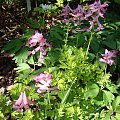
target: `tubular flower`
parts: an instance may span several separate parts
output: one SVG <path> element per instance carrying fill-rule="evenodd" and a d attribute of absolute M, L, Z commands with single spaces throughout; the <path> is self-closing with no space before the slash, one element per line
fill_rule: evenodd
<path fill-rule="evenodd" d="M 31 101 L 27 99 L 25 91 L 23 93 L 22 91 L 19 97 L 17 101 L 16 99 L 15 105 L 14 103 L 13 107 L 17 112 L 21 112 L 24 107 L 25 110 L 29 109 L 29 105 L 32 104 L 32 101 Z"/>
<path fill-rule="evenodd" d="M 115 51 L 113 51 L 111 52 L 106 49 L 105 50 L 105 54 L 101 54 L 102 56 L 103 57 L 99 59 L 100 62 L 104 62 L 110 65 L 110 66 L 114 63 L 114 59 L 113 61 L 112 57 L 116 57 L 117 52 Z"/>
<path fill-rule="evenodd" d="M 72 15 L 76 18 L 80 18 L 80 20 L 84 20 L 85 19 L 84 14 L 85 16 L 85 12 L 81 5 L 77 5 L 79 6 L 77 8 L 73 10 L 73 14 L 75 15 Z"/>
<path fill-rule="evenodd" d="M 42 33 L 40 33 L 37 31 L 35 31 L 35 34 L 30 38 L 28 42 L 30 45 L 30 47 L 32 47 L 36 46 L 37 43 L 40 42 L 43 37 Z"/>
<path fill-rule="evenodd" d="M 70 7 L 68 3 L 62 11 L 61 16 L 64 16 L 64 18 L 67 18 L 69 14 L 69 13 L 73 11 Z"/>
<path fill-rule="evenodd" d="M 102 5 L 100 1 L 101 0 L 96 0 L 94 3 L 89 5 L 85 6 L 86 9 L 80 5 L 77 5 L 79 6 L 75 9 L 71 9 L 68 3 L 62 11 L 61 16 L 64 16 L 64 18 L 63 22 L 67 24 L 70 22 L 68 21 L 72 21 L 74 24 L 74 26 L 83 25 L 84 21 L 87 21 L 88 20 L 90 24 L 90 27 L 88 28 L 79 28 L 80 30 L 77 29 L 76 32 L 79 31 L 87 31 L 87 32 L 91 31 L 91 30 L 95 25 L 95 31 L 98 31 L 103 30 L 103 26 L 102 25 L 99 21 L 100 16 L 102 18 L 104 18 L 104 13 L 106 12 L 106 8 L 108 5 L 105 1 Z"/>
<path fill-rule="evenodd" d="M 57 88 L 48 88 L 51 86 L 51 82 L 52 78 L 53 75 L 48 73 L 41 73 L 37 75 L 34 77 L 35 83 L 36 81 L 35 87 L 39 88 L 38 89 L 37 92 L 40 93 L 41 93 L 46 90 L 57 90 Z"/>
<path fill-rule="evenodd" d="M 48 42 L 47 44 L 45 37 L 44 39 L 42 33 L 40 33 L 37 31 L 35 31 L 35 34 L 30 38 L 28 42 L 30 45 L 30 47 L 38 46 L 29 53 L 33 55 L 37 53 L 36 52 L 40 51 L 40 56 L 38 60 L 38 66 L 42 66 L 42 63 L 44 59 L 44 57 L 46 54 L 48 49 L 52 47 L 51 46 Z"/>
<path fill-rule="evenodd" d="M 105 18 L 103 17 L 105 16 L 103 16 L 106 11 L 106 7 L 109 5 L 107 3 L 101 4 L 100 0 L 96 0 L 93 4 L 89 5 L 88 6 L 89 11 L 85 13 L 87 14 L 85 15 L 86 19 L 90 19 L 88 18 L 90 17 L 93 19 L 89 21 L 91 26 L 90 27 L 88 30 L 89 31 L 92 29 L 95 24 L 99 25 L 98 26 L 98 28 L 94 30 L 97 31 L 104 29 L 103 28 L 103 27 L 100 23 L 98 19 L 99 19 L 99 17 Z"/>

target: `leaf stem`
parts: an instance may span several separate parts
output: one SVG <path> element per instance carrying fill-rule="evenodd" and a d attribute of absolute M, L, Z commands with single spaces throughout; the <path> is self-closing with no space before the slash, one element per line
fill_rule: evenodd
<path fill-rule="evenodd" d="M 64 97 L 61 103 L 64 104 L 65 103 L 70 92 L 72 87 L 76 80 L 76 78 L 72 83 L 70 87 Z"/>
<path fill-rule="evenodd" d="M 67 44 L 69 31 L 69 22 L 68 25 L 66 36 L 65 40 L 64 41 L 66 46 Z"/>
<path fill-rule="evenodd" d="M 90 46 L 91 42 L 92 41 L 94 32 L 92 30 L 91 33 L 89 40 L 88 46 L 86 51 L 85 58 L 87 57 Z"/>

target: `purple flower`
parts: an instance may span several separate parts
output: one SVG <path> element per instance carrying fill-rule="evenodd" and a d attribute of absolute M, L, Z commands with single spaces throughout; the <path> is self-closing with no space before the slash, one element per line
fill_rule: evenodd
<path fill-rule="evenodd" d="M 51 82 L 53 75 L 48 73 L 41 73 L 37 75 L 34 77 L 35 83 L 36 81 L 35 87 L 39 88 L 38 89 L 37 92 L 40 93 L 44 92 L 42 91 L 51 90 L 59 90 L 56 88 L 48 88 L 51 86 Z"/>
<path fill-rule="evenodd" d="M 111 52 L 106 49 L 105 50 L 105 54 L 101 54 L 102 56 L 103 57 L 99 59 L 100 62 L 104 62 L 110 65 L 110 66 L 114 63 L 114 59 L 113 61 L 112 57 L 116 57 L 117 52 L 115 51 L 111 51 Z"/>
<path fill-rule="evenodd" d="M 92 30 L 92 28 L 96 25 L 98 25 L 97 29 L 93 30 L 95 31 L 99 31 L 104 29 L 102 25 L 102 23 L 101 25 L 98 19 L 98 16 L 94 17 L 92 15 L 92 19 L 94 20 L 90 21 L 89 20 L 90 26 L 87 30 L 88 32 Z"/>
<path fill-rule="evenodd" d="M 80 20 L 84 20 L 85 19 L 84 15 L 86 14 L 84 10 L 81 5 L 77 5 L 79 6 L 77 8 L 73 10 L 73 15 L 75 18 L 79 18 Z"/>
<path fill-rule="evenodd" d="M 73 11 L 70 7 L 68 3 L 62 11 L 61 16 L 64 16 L 64 18 L 67 18 L 69 14 L 69 13 Z"/>
<path fill-rule="evenodd" d="M 97 29 L 95 29 L 95 31 L 99 31 L 103 29 L 103 27 L 100 23 L 98 19 L 99 19 L 99 17 L 105 18 L 103 17 L 105 16 L 103 16 L 106 10 L 106 7 L 109 5 L 107 3 L 101 4 L 100 0 L 98 0 L 93 3 L 94 4 L 88 5 L 88 9 L 89 9 L 87 13 L 86 11 L 85 18 L 87 19 L 91 19 L 91 18 L 93 19 L 88 22 L 90 22 L 90 26 L 87 31 L 92 31 L 90 30 L 94 27 L 92 26 L 98 25 Z"/>
<path fill-rule="evenodd" d="M 105 1 L 104 4 L 101 4 L 100 0 L 96 0 L 94 3 L 88 6 L 89 10 L 87 15 L 86 16 L 88 17 L 92 15 L 92 14 L 96 14 L 100 16 L 100 17 L 104 17 L 103 16 L 106 11 L 106 8 L 108 5 Z"/>
<path fill-rule="evenodd" d="M 16 99 L 15 105 L 14 103 L 13 107 L 17 112 L 21 112 L 24 107 L 25 110 L 29 109 L 29 105 L 33 103 L 32 101 L 27 99 L 25 92 L 26 91 L 22 92 L 21 93 L 19 97 L 17 101 Z"/>

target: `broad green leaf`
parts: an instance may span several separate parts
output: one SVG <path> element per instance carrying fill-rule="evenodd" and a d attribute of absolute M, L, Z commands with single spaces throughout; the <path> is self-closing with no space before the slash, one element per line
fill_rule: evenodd
<path fill-rule="evenodd" d="M 109 36 L 108 36 L 106 41 L 101 42 L 108 47 L 112 49 L 116 49 L 116 42 L 113 35 Z"/>
<path fill-rule="evenodd" d="M 120 114 L 118 113 L 116 113 L 115 118 L 116 116 L 117 120 L 119 120 L 120 118 Z"/>
<path fill-rule="evenodd" d="M 19 64 L 20 65 L 16 68 L 14 69 L 17 70 L 19 72 L 26 70 L 26 69 L 30 69 L 30 66 L 26 63 L 23 63 Z"/>
<path fill-rule="evenodd" d="M 117 106 L 116 110 L 114 111 L 120 114 L 120 106 Z"/>
<path fill-rule="evenodd" d="M 103 90 L 103 99 L 106 105 L 107 105 L 107 104 L 112 102 L 113 99 L 114 101 L 114 95 L 109 91 Z"/>
<path fill-rule="evenodd" d="M 97 96 L 99 92 L 99 88 L 97 84 L 91 84 L 93 85 L 89 85 L 85 88 L 87 88 L 87 90 L 84 94 L 84 95 L 87 100 L 88 97 L 93 98 Z"/>
<path fill-rule="evenodd" d="M 113 84 L 108 85 L 110 84 L 108 84 L 106 87 L 108 88 L 106 89 L 109 89 L 111 93 L 118 93 L 116 89 L 118 88 Z"/>
<path fill-rule="evenodd" d="M 117 107 L 118 107 L 120 103 L 120 96 L 117 96 L 115 100 L 113 102 L 112 106 L 115 111 Z"/>

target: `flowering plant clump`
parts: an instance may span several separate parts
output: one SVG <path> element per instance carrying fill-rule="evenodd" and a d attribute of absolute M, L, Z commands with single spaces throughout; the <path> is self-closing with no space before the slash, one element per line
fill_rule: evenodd
<path fill-rule="evenodd" d="M 48 42 L 47 44 L 45 37 L 44 39 L 42 33 L 40 33 L 37 31 L 35 31 L 35 34 L 30 38 L 28 42 L 30 45 L 30 47 L 33 47 L 37 45 L 38 42 L 38 47 L 37 47 L 29 53 L 33 55 L 38 51 L 40 51 L 40 56 L 38 60 L 38 66 L 42 66 L 42 63 L 44 59 L 44 55 L 45 56 L 48 49 L 52 47 L 51 46 Z"/>
<path fill-rule="evenodd" d="M 105 50 L 105 54 L 102 54 L 102 58 L 99 59 L 99 61 L 104 62 L 111 66 L 114 62 L 114 59 L 113 61 L 112 57 L 116 57 L 117 52 L 115 51 L 111 51 L 111 52 L 106 49 Z"/>

